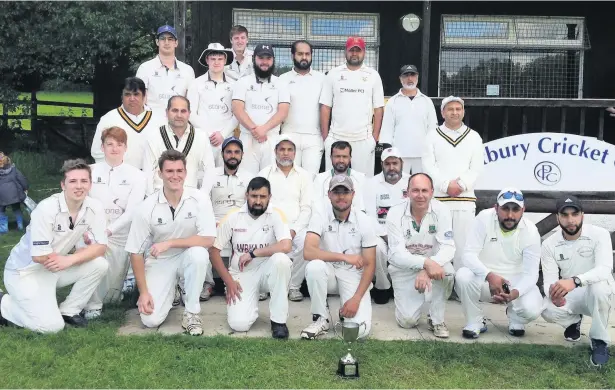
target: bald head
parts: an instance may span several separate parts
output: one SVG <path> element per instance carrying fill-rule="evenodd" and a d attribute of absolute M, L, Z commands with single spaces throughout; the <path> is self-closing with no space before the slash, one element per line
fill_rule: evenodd
<path fill-rule="evenodd" d="M 433 190 L 433 181 L 432 179 L 428 174 L 424 173 L 418 173 L 411 175 L 411 176 L 408 183 L 408 189 L 411 190 L 413 186 L 418 186 L 422 187 L 427 186 L 429 189 Z"/>
<path fill-rule="evenodd" d="M 418 173 L 410 176 L 408 187 L 408 194 L 414 211 L 427 210 L 434 193 L 433 182 L 429 175 L 422 173 Z"/>

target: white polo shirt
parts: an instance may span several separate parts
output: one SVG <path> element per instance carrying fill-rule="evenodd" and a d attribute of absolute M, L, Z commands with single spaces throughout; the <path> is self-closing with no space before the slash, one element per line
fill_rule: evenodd
<path fill-rule="evenodd" d="M 384 106 L 384 95 L 381 77 L 375 69 L 363 65 L 360 69 L 353 71 L 348 68 L 346 63 L 331 70 L 326 76 L 319 103 L 331 107 L 332 111 L 330 131 L 335 137 L 350 141 L 355 141 L 367 139 L 372 136 L 373 109 Z"/>
<path fill-rule="evenodd" d="M 107 245 L 106 227 L 104 207 L 100 201 L 87 196 L 84 201 L 71 230 L 70 215 L 64 193 L 62 192 L 53 195 L 41 201 L 31 214 L 31 221 L 20 241 L 11 251 L 5 266 L 6 270 L 18 271 L 35 264 L 31 257 L 48 255 L 54 253 L 65 256 L 74 252 L 77 244 L 83 237 L 84 233 L 89 232 L 92 240 L 99 244 Z"/>
<path fill-rule="evenodd" d="M 338 220 L 335 215 L 330 201 L 320 203 L 320 205 L 312 216 L 307 230 L 320 236 L 320 245 L 321 249 L 331 252 L 349 254 L 361 254 L 363 248 L 371 248 L 377 246 L 378 242 L 378 238 L 373 228 L 373 224 L 369 222 L 369 217 L 362 211 L 356 210 L 352 205 L 347 219 L 343 221 Z M 362 274 L 363 270 L 358 270 L 354 267 L 344 262 L 332 262 L 333 266 L 343 268 L 351 269 Z"/>
<path fill-rule="evenodd" d="M 148 195 L 152 193 L 156 190 L 162 188 L 162 180 L 159 176 L 158 160 L 162 153 L 170 148 L 182 152 L 186 157 L 186 168 L 187 174 L 183 185 L 197 189 L 199 179 L 203 177 L 204 173 L 208 170 L 214 168 L 214 159 L 209 140 L 206 133 L 200 129 L 189 126 L 180 139 L 177 137 L 167 124 L 157 130 L 148 136 L 147 144 L 143 158 L 143 170 L 147 178 L 147 188 L 146 192 Z M 162 136 L 166 134 L 166 138 Z"/>
<path fill-rule="evenodd" d="M 449 262 L 453 259 L 456 249 L 453 237 L 451 213 L 446 205 L 432 198 L 427 213 L 419 224 L 415 220 L 411 213 L 411 199 L 407 200 L 390 208 L 386 220 L 386 226 L 389 248 L 389 262 L 397 268 L 418 270 L 422 269 L 426 258 L 430 258 L 442 266 Z"/>
<path fill-rule="evenodd" d="M 246 200 L 246 194 L 248 185 L 254 174 L 244 169 L 240 166 L 234 175 L 227 175 L 223 166 L 214 168 L 206 173 L 201 190 L 204 193 L 211 199 L 216 221 L 218 222 L 233 209 L 243 206 Z"/>
<path fill-rule="evenodd" d="M 144 254 L 150 243 L 156 244 L 170 240 L 188 238 L 195 235 L 206 237 L 216 237 L 216 231 L 215 220 L 210 200 L 201 192 L 194 188 L 185 187 L 177 208 L 173 209 L 167 200 L 162 189 L 145 199 L 139 206 L 134 215 L 125 250 L 134 254 Z M 168 259 L 183 253 L 188 248 L 172 248 L 160 255 L 157 259 Z"/>
<path fill-rule="evenodd" d="M 232 99 L 245 102 L 245 111 L 256 125 L 263 125 L 273 117 L 278 112 L 278 104 L 283 103 L 290 103 L 290 97 L 286 86 L 281 82 L 277 76 L 273 75 L 269 79 L 262 82 L 258 81 L 255 75 L 251 75 L 240 78 L 234 85 Z M 269 131 L 279 134 L 280 128 L 279 125 Z M 241 132 L 252 134 L 249 130 L 240 125 Z"/>
<path fill-rule="evenodd" d="M 88 195 L 102 202 L 106 216 L 107 228 L 113 234 L 109 238 L 109 242 L 121 247 L 125 246 L 133 215 L 135 210 L 145 197 L 146 181 L 144 173 L 131 165 L 124 163 L 112 168 L 106 161 L 91 165 L 92 173 L 92 186 Z"/>
<path fill-rule="evenodd" d="M 394 185 L 387 183 L 382 172 L 371 178 L 367 179 L 363 193 L 366 213 L 375 223 L 375 230 L 379 236 L 384 236 L 387 234 L 386 229 L 386 221 L 387 215 L 391 207 L 405 201 L 407 197 L 408 180 L 411 176 L 403 171 L 402 178 Z"/>
<path fill-rule="evenodd" d="M 223 74 L 223 82 L 218 82 L 211 80 L 209 72 L 197 78 L 188 88 L 187 96 L 191 106 L 190 120 L 197 128 L 206 131 L 209 136 L 214 132 L 219 131 L 224 138 L 230 137 L 239 123 L 232 113 L 232 90 L 234 81 Z"/>
<path fill-rule="evenodd" d="M 167 68 L 161 61 L 158 55 L 152 59 L 141 64 L 137 70 L 136 77 L 144 81 L 146 88 L 147 103 L 155 114 L 164 117 L 169 98 L 177 95 L 186 96 L 189 85 L 195 80 L 195 74 L 193 68 L 189 65 L 176 59 L 174 68 Z"/>
<path fill-rule="evenodd" d="M 294 165 L 287 177 L 276 164 L 275 164 L 266 167 L 259 172 L 257 176 L 263 177 L 269 180 L 271 187 L 272 196 L 271 201 L 274 206 L 280 208 L 285 214 L 289 222 L 290 229 L 297 233 L 307 227 L 310 219 L 312 202 L 312 175 L 303 168 Z"/>
<path fill-rule="evenodd" d="M 249 75 L 254 74 L 253 61 L 253 51 L 246 48 L 244 52 L 244 61 L 240 64 L 236 59 L 229 65 L 225 66 L 225 72 L 227 76 L 235 81 L 245 76 Z M 233 49 L 234 58 L 236 58 L 236 55 Z"/>
<path fill-rule="evenodd" d="M 239 259 L 241 255 L 255 249 L 267 247 L 286 239 L 291 240 L 290 232 L 285 215 L 280 209 L 275 208 L 270 204 L 263 214 L 255 219 L 250 215 L 246 202 L 241 208 L 236 208 L 227 214 L 220 223 L 218 230 L 218 234 L 213 246 L 221 251 L 226 247 L 232 247 L 232 256 L 229 265 L 230 272 L 235 273 L 239 272 Z M 256 257 L 253 261 L 257 264 L 261 263 L 269 259 L 265 257 Z"/>
<path fill-rule="evenodd" d="M 383 120 L 379 140 L 380 143 L 388 143 L 395 146 L 400 150 L 402 157 L 409 158 L 420 158 L 424 152 L 426 141 L 426 135 L 438 126 L 438 121 L 434 105 L 431 99 L 418 90 L 416 95 L 412 99 L 404 94 L 400 91 L 389 99 L 385 107 Z"/>
<path fill-rule="evenodd" d="M 544 284 L 544 291 L 548 292 L 551 285 L 559 280 L 560 276 L 564 279 L 576 276 L 581 280 L 583 287 L 602 281 L 609 281 L 612 287 L 615 288 L 615 283 L 612 276 L 613 258 L 611 238 L 609 232 L 604 228 L 585 223 L 582 227 L 581 234 L 576 240 L 565 240 L 560 229 L 543 241 L 541 260 Z"/>
<path fill-rule="evenodd" d="M 325 202 L 330 202 L 328 196 L 330 182 L 333 176 L 335 176 L 335 172 L 332 168 L 331 170 L 317 174 L 313 183 L 313 202 L 318 202 L 320 203 Z M 353 199 L 352 206 L 357 210 L 365 210 L 363 190 L 365 179 L 365 174 L 349 168 L 347 172 L 353 182 L 355 194 Z"/>
<path fill-rule="evenodd" d="M 325 75 L 322 73 L 312 69 L 306 74 L 302 76 L 293 69 L 279 76 L 281 81 L 286 85 L 290 95 L 290 106 L 288 115 L 281 127 L 282 133 L 295 133 L 315 135 L 321 135 L 320 126 L 320 108 L 319 103 L 322 87 L 324 83 Z"/>

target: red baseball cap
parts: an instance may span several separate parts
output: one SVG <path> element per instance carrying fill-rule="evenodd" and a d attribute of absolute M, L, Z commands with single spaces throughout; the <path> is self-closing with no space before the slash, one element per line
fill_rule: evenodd
<path fill-rule="evenodd" d="M 360 37 L 350 37 L 347 39 L 346 46 L 346 50 L 348 50 L 354 47 L 358 47 L 362 50 L 365 51 L 366 46 L 365 43 L 364 39 Z"/>

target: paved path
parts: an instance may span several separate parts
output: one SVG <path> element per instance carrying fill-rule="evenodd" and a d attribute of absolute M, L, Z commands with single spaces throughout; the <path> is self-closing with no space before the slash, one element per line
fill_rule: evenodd
<path fill-rule="evenodd" d="M 508 325 L 503 306 L 492 304 L 483 304 L 484 312 L 488 320 L 488 332 L 482 334 L 478 340 L 466 340 L 461 337 L 461 329 L 465 325 L 460 302 L 448 301 L 446 311 L 446 322 L 451 334 L 447 341 L 455 342 L 504 343 L 526 343 L 560 345 L 590 344 L 587 335 L 592 319 L 584 318 L 582 325 L 582 339 L 576 343 L 566 342 L 563 337 L 563 328 L 556 325 L 547 323 L 541 318 L 526 326 L 526 336 L 519 338 L 509 336 L 507 329 Z M 270 330 L 268 300 L 259 303 L 259 318 L 248 332 L 233 332 L 229 327 L 226 320 L 226 305 L 222 296 L 215 296 L 210 301 L 201 303 L 201 315 L 203 320 L 205 336 L 220 335 L 230 335 L 234 337 L 271 337 Z M 387 305 L 373 305 L 373 320 L 371 338 L 382 340 L 435 340 L 434 336 L 427 328 L 426 315 L 422 317 L 417 328 L 405 329 L 398 327 L 394 317 L 394 304 L 392 299 Z M 172 309 L 166 321 L 158 329 L 148 329 L 143 327 L 136 309 L 129 310 L 126 324 L 118 330 L 120 335 L 150 334 L 156 332 L 167 335 L 184 333 L 180 323 L 184 307 L 177 307 Z M 291 338 L 299 338 L 301 330 L 312 321 L 309 308 L 310 302 L 308 297 L 301 302 L 290 302 L 290 310 L 288 324 Z M 334 296 L 329 298 L 331 313 L 337 313 L 339 306 L 339 297 Z M 615 339 L 615 326 L 610 325 L 611 337 Z M 326 337 L 334 337 L 332 330 Z"/>

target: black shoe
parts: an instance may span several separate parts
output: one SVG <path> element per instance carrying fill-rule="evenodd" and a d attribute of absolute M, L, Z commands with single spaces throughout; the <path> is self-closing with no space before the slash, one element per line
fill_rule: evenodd
<path fill-rule="evenodd" d="M 3 317 L 1 311 L 0 312 L 0 326 L 6 326 L 8 325 L 8 321 Z M 6 294 L 0 290 L 0 305 L 1 303 L 3 298 Z"/>
<path fill-rule="evenodd" d="M 580 340 L 581 334 L 580 328 L 582 320 L 582 316 L 581 314 L 581 319 L 576 323 L 572 324 L 566 328 L 564 332 L 564 336 L 565 340 L 573 342 L 576 342 Z"/>
<path fill-rule="evenodd" d="M 371 296 L 376 304 L 386 304 L 389 302 L 390 296 L 390 289 L 384 290 L 373 288 L 371 291 Z"/>
<path fill-rule="evenodd" d="M 523 329 L 509 329 L 509 331 L 508 331 L 511 336 L 518 337 L 523 337 L 525 334 L 525 330 Z"/>
<path fill-rule="evenodd" d="M 75 327 L 79 327 L 84 328 L 82 327 L 87 327 L 88 323 L 88 321 L 82 316 L 78 314 L 72 316 L 62 315 L 63 319 L 64 319 L 65 323 L 71 325 Z"/>
<path fill-rule="evenodd" d="M 590 363 L 594 366 L 600 366 L 604 365 L 608 362 L 609 358 L 609 353 L 607 344 L 603 340 L 595 339 L 591 339 L 591 349 Z"/>
<path fill-rule="evenodd" d="M 271 323 L 272 337 L 276 339 L 288 339 L 289 335 L 289 331 L 286 324 L 281 324 L 271 321 Z"/>

